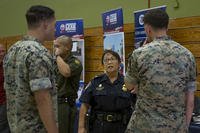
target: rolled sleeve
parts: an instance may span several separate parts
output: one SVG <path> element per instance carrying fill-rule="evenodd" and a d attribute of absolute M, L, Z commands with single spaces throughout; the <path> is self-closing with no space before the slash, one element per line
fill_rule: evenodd
<path fill-rule="evenodd" d="M 193 92 L 196 91 L 196 82 L 194 81 L 190 81 L 192 82 L 188 82 L 186 85 L 187 91 Z"/>
<path fill-rule="evenodd" d="M 48 59 L 48 55 L 42 54 L 37 53 L 39 52 L 34 52 L 34 53 L 30 55 L 27 59 L 29 74 L 29 83 L 31 90 L 32 91 L 36 91 L 45 89 L 49 89 L 52 88 L 52 80 L 51 82 L 52 74 L 52 61 L 49 57 Z"/>
<path fill-rule="evenodd" d="M 30 83 L 31 91 L 35 91 L 47 89 L 52 88 L 52 85 L 50 80 L 48 79 L 50 78 L 41 78 L 39 79 L 35 79 L 30 81 Z"/>
<path fill-rule="evenodd" d="M 192 92 L 196 91 L 197 86 L 196 83 L 197 73 L 196 62 L 194 57 L 191 52 L 189 55 L 189 60 L 188 64 L 189 68 L 188 81 L 186 83 L 186 90 L 184 91 L 192 91 Z"/>
<path fill-rule="evenodd" d="M 132 84 L 137 85 L 138 83 L 138 72 L 137 65 L 136 56 L 134 52 L 133 52 L 131 56 L 129 57 L 128 62 L 127 71 L 125 77 L 125 81 Z"/>
<path fill-rule="evenodd" d="M 130 76 L 128 72 L 127 72 L 125 77 L 125 81 L 132 84 L 136 85 L 137 84 L 137 80 L 133 77 Z"/>

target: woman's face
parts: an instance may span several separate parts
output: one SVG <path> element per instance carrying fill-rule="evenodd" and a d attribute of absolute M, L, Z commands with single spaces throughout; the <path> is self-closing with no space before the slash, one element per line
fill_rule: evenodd
<path fill-rule="evenodd" d="M 120 63 L 118 61 L 116 57 L 109 53 L 106 53 L 104 56 L 103 62 L 104 68 L 104 69 L 106 72 L 107 73 L 118 72 Z"/>

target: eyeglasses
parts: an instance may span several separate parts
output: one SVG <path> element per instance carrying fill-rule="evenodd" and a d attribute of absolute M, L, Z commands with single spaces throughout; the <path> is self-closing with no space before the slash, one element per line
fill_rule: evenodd
<path fill-rule="evenodd" d="M 108 63 L 110 61 L 111 62 L 116 61 L 116 58 L 107 58 L 109 59 L 104 59 L 103 61 L 104 63 Z"/>

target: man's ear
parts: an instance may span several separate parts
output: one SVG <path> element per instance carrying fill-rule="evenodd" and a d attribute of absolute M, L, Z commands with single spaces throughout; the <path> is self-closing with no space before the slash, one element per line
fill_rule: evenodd
<path fill-rule="evenodd" d="M 47 29 L 48 27 L 48 21 L 45 21 L 41 22 L 44 29 Z"/>
<path fill-rule="evenodd" d="M 150 32 L 150 25 L 146 24 L 148 25 L 145 25 L 145 31 L 148 36 Z"/>

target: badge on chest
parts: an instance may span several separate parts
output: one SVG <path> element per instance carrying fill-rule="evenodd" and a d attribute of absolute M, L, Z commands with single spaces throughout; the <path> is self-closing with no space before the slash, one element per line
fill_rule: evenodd
<path fill-rule="evenodd" d="M 126 85 L 125 87 L 125 83 L 122 88 L 122 90 L 126 92 L 127 90 Z"/>
<path fill-rule="evenodd" d="M 99 84 L 97 88 L 96 86 L 96 90 L 99 91 L 103 90 L 104 88 L 105 87 L 101 84 Z"/>

